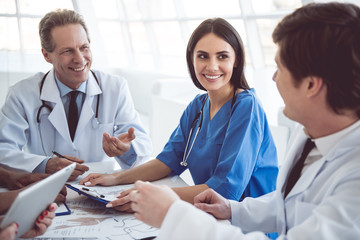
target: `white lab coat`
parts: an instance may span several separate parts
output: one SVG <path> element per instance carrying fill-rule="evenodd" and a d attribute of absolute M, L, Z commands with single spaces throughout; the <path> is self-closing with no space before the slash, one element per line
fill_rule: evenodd
<path fill-rule="evenodd" d="M 287 160 L 280 170 L 277 183 L 277 190 L 256 199 L 247 198 L 242 203 L 231 201 L 232 224 L 236 226 L 220 224 L 212 217 L 186 203 L 178 201 L 171 206 L 162 225 L 158 239 L 240 239 L 269 239 L 261 232 L 279 232 L 279 239 L 308 239 L 321 240 L 342 239 L 351 240 L 360 239 L 360 130 L 359 128 L 343 138 L 326 156 L 313 163 L 303 174 L 284 201 L 282 190 L 287 174 L 292 165 L 293 160 L 301 153 L 306 137 L 303 131 L 299 131 L 291 141 L 288 149 Z"/>
<path fill-rule="evenodd" d="M 99 86 L 90 71 L 87 85 L 86 96 L 84 101 L 75 135 L 74 142 L 71 141 L 65 111 L 54 76 L 54 70 L 50 70 L 46 78 L 39 98 L 40 83 L 45 73 L 39 73 L 27 79 L 21 81 L 10 88 L 4 105 L 0 114 L 0 162 L 13 167 L 30 171 L 34 170 L 43 160 L 52 155 L 52 150 L 64 155 L 70 155 L 89 162 L 95 162 L 102 161 L 108 158 L 102 148 L 102 140 L 104 131 L 115 137 L 127 131 L 129 127 L 134 127 L 136 138 L 132 142 L 132 149 L 123 155 L 116 158 L 122 168 L 128 168 L 135 164 L 134 159 L 141 160 L 152 153 L 152 147 L 150 139 L 143 128 L 133 104 L 126 80 L 120 77 L 109 75 L 98 71 L 94 71 L 99 82 Z M 37 114 L 42 102 L 40 98 L 52 107 L 52 111 L 42 107 L 40 117 L 40 125 L 37 121 Z M 97 97 L 100 93 L 98 120 L 95 119 Z"/>

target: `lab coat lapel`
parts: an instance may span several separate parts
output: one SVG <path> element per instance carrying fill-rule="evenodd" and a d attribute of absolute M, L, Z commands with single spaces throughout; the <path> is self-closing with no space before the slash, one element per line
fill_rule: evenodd
<path fill-rule="evenodd" d="M 93 118 L 95 114 L 97 101 L 97 95 L 102 93 L 100 86 L 99 86 L 91 72 L 89 72 L 89 77 L 87 85 L 86 96 L 83 104 L 81 113 L 77 128 L 76 130 L 75 139 L 76 141 L 77 135 L 78 135 L 83 131 L 88 124 Z"/>
<path fill-rule="evenodd" d="M 50 122 L 54 127 L 60 134 L 64 139 L 70 139 L 70 135 L 69 133 L 68 126 L 63 104 L 61 100 L 60 95 L 55 79 L 54 74 L 54 70 L 51 70 L 45 80 L 41 94 L 40 99 L 52 103 L 51 105 L 53 108 L 48 118 Z"/>
<path fill-rule="evenodd" d="M 356 147 L 358 142 L 357 140 L 360 132 L 360 129 L 358 129 L 349 134 L 335 145 L 332 150 L 320 159 L 312 163 L 311 167 L 307 168 L 307 169 L 300 178 L 297 183 L 289 194 L 288 197 L 294 196 L 306 190 L 310 186 L 325 164 L 328 162 L 336 161 L 342 158 L 338 157 L 346 153 L 350 149 Z"/>
<path fill-rule="evenodd" d="M 307 168 L 307 169 L 299 179 L 297 183 L 295 184 L 293 188 L 289 193 L 287 197 L 287 198 L 291 198 L 293 196 L 303 192 L 309 187 L 314 180 L 320 170 L 325 163 L 325 157 L 323 157 L 313 163 L 312 163 L 311 167 Z"/>

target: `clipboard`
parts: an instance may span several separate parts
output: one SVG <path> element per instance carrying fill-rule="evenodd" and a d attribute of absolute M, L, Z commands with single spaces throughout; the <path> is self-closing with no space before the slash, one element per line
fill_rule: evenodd
<path fill-rule="evenodd" d="M 70 215 L 71 213 L 70 209 L 69 208 L 65 202 L 63 203 L 58 203 L 58 207 L 55 213 L 56 216 Z"/>
<path fill-rule="evenodd" d="M 75 191 L 79 194 L 84 195 L 92 199 L 101 203 L 106 204 L 113 200 L 112 199 L 108 199 L 102 194 L 97 193 L 96 191 L 92 191 L 91 189 L 84 186 L 81 187 L 81 188 L 73 186 L 74 185 L 69 184 L 65 184 L 65 186 Z"/>

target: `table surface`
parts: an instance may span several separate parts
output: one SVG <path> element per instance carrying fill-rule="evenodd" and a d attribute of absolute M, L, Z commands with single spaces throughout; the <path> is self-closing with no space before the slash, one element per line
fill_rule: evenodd
<path fill-rule="evenodd" d="M 67 189 L 67 198 L 66 202 L 71 211 L 70 215 L 59 216 L 55 217 L 52 224 L 45 234 L 35 239 L 69 239 L 73 240 L 86 239 L 125 239 L 139 239 L 151 236 L 156 236 L 158 229 L 149 226 L 136 219 L 132 214 L 124 213 L 111 209 L 105 207 L 105 205 L 81 195 L 70 189 Z M 110 173 L 121 170 L 117 162 L 107 161 L 106 162 L 90 163 L 86 164 L 91 170 L 71 183 L 78 183 L 84 177 L 93 172 L 102 173 Z M 153 182 L 155 184 L 163 184 L 175 187 L 188 186 L 179 176 L 173 176 Z M 130 188 L 132 184 L 127 185 L 119 185 L 119 191 Z"/>

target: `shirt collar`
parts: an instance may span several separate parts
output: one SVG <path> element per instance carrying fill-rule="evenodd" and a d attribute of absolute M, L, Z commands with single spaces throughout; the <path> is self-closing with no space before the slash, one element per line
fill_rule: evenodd
<path fill-rule="evenodd" d="M 60 92 L 60 96 L 62 97 L 69 93 L 70 92 L 74 90 L 68 87 L 59 80 L 58 79 L 56 75 L 57 74 L 54 74 L 57 85 Z M 87 82 L 88 81 L 86 81 L 82 83 L 76 90 L 81 92 L 85 94 L 86 94 Z"/>
<path fill-rule="evenodd" d="M 347 135 L 355 130 L 355 129 L 360 128 L 360 120 L 358 120 L 358 121 L 346 128 L 330 135 L 312 140 L 316 143 L 315 144 L 317 149 L 318 149 L 322 156 L 324 156 L 328 153 L 329 153 L 332 148 L 342 139 Z M 305 134 L 307 135 L 306 132 L 305 130 Z"/>

